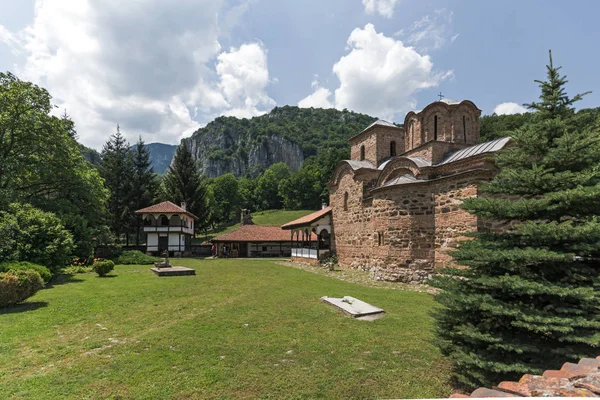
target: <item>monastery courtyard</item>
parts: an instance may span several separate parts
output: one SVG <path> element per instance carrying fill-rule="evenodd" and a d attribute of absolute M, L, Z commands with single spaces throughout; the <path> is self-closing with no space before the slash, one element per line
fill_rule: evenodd
<path fill-rule="evenodd" d="M 48 290 L 41 291 L 21 305 L 0 312 L 0 398 L 30 399 L 35 398 L 128 398 L 178 399 L 209 398 L 401 398 L 446 397 L 450 394 L 449 367 L 432 343 L 433 320 L 430 315 L 434 305 L 431 294 L 405 290 L 386 283 L 375 286 L 347 281 L 293 267 L 282 261 L 258 259 L 177 259 L 177 265 L 195 269 L 197 275 L 162 278 L 152 273 L 146 265 L 117 266 L 111 275 L 116 279 L 100 279 L 93 273 L 59 277 Z M 321 296 L 339 297 L 352 296 L 384 309 L 386 317 L 373 321 L 359 321 L 322 302 Z M 341 270 L 325 274 L 345 274 Z"/>

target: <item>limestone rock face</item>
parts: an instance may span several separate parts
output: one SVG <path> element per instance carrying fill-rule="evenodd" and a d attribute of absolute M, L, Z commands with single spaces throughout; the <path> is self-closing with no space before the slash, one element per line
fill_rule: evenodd
<path fill-rule="evenodd" d="M 218 124 L 212 123 L 211 129 L 196 133 L 191 137 L 182 141 L 189 145 L 196 160 L 204 175 L 211 177 L 216 177 L 230 172 L 237 177 L 247 175 L 256 176 L 273 164 L 283 162 L 287 164 L 292 172 L 296 172 L 301 168 L 304 158 L 302 149 L 299 145 L 279 136 L 274 135 L 258 138 L 251 138 L 247 132 L 228 129 L 223 130 L 219 128 Z"/>

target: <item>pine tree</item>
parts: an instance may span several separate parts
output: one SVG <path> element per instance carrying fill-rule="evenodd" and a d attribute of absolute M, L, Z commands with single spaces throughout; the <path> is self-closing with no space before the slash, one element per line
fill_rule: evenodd
<path fill-rule="evenodd" d="M 142 209 L 151 205 L 157 197 L 158 187 L 157 181 L 151 165 L 149 151 L 146 147 L 144 142 L 140 136 L 133 151 L 133 167 L 134 173 L 132 181 L 132 201 L 134 210 Z M 136 236 L 136 246 L 139 245 L 142 222 L 139 215 L 134 221 Z"/>
<path fill-rule="evenodd" d="M 178 147 L 171 165 L 162 181 L 163 191 L 163 197 L 177 204 L 185 202 L 188 210 L 199 218 L 195 225 L 197 231 L 205 227 L 208 217 L 206 186 L 202 177 L 197 167 L 192 153 L 184 141 Z"/>
<path fill-rule="evenodd" d="M 569 98 L 565 92 L 566 77 L 559 74 L 560 68 L 553 67 L 551 54 L 546 81 L 537 81 L 541 89 L 540 101 L 526 105 L 534 112 L 530 122 L 513 134 L 513 144 L 497 156 L 498 174 L 492 181 L 480 187 L 480 197 L 465 199 L 463 208 L 485 221 L 502 221 L 510 227 L 503 230 L 480 230 L 473 239 L 462 242 L 453 254 L 458 264 L 469 267 L 464 269 L 449 269 L 433 283 L 442 290 L 436 297 L 441 306 L 435 313 L 438 347 L 453 361 L 457 380 L 470 387 L 494 385 L 504 379 L 517 379 L 524 373 L 540 373 L 545 369 L 557 369 L 562 362 L 600 355 L 600 194 L 600 134 L 597 126 L 592 129 L 579 129 L 572 123 L 574 116 L 573 105 L 582 95 Z"/>
<path fill-rule="evenodd" d="M 133 218 L 134 206 L 132 202 L 133 198 L 132 193 L 132 183 L 134 174 L 133 159 L 132 153 L 129 150 L 129 144 L 121 134 L 119 125 L 116 134 L 112 135 L 103 147 L 101 155 L 101 161 L 100 172 L 105 181 L 105 186 L 110 192 L 108 204 L 109 219 L 108 224 L 119 241 L 123 234 L 130 233 Z"/>

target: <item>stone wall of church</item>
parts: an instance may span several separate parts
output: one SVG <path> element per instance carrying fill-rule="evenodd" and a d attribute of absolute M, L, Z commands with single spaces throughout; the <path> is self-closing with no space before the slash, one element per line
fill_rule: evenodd
<path fill-rule="evenodd" d="M 361 160 L 361 147 L 364 146 L 365 150 L 365 160 L 371 162 L 376 168 L 384 160 L 390 157 L 390 145 L 393 140 L 396 144 L 396 155 L 404 154 L 404 135 L 403 130 L 391 128 L 387 128 L 383 127 L 376 127 L 362 136 L 355 139 L 351 142 L 351 160 Z"/>
<path fill-rule="evenodd" d="M 472 174 L 445 179 L 433 184 L 423 184 L 400 186 L 377 191 L 367 200 L 362 200 L 362 191 L 349 173 L 340 180 L 337 188 L 333 191 L 331 200 L 335 232 L 335 249 L 341 266 L 346 268 L 361 269 L 371 272 L 375 279 L 411 283 L 421 283 L 430 278 L 437 268 L 449 265 L 452 259 L 449 253 L 454 245 L 464 238 L 464 234 L 477 229 L 477 218 L 460 209 L 461 198 L 477 195 L 477 183 L 486 177 Z M 343 211 L 343 197 L 346 192 L 357 192 L 348 198 L 348 211 Z"/>

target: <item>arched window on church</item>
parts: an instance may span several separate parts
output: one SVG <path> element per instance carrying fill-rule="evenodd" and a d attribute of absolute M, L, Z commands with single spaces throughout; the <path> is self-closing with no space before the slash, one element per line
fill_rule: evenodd
<path fill-rule="evenodd" d="M 396 143 L 395 141 L 391 141 L 390 144 L 390 157 L 395 157 L 396 155 Z"/>
<path fill-rule="evenodd" d="M 360 155 L 360 160 L 363 161 L 365 160 L 365 146 L 363 146 L 365 145 L 361 146 Z"/>
<path fill-rule="evenodd" d="M 438 117 L 436 114 L 434 117 L 434 140 L 438 141 L 437 140 L 438 132 Z"/>
<path fill-rule="evenodd" d="M 344 197 L 344 203 L 343 207 L 344 211 L 348 211 L 348 196 L 349 198 L 348 192 L 345 192 Z"/>
<path fill-rule="evenodd" d="M 464 140 L 465 144 L 467 142 L 467 138 L 466 123 L 466 116 L 463 115 L 463 130 Z"/>

